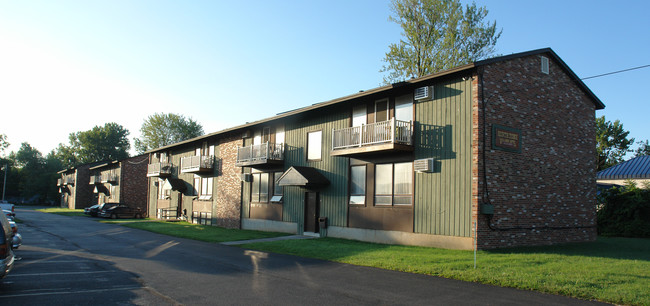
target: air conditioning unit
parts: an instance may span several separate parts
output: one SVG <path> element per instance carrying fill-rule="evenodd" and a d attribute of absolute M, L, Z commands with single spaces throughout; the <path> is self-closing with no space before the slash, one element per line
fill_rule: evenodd
<path fill-rule="evenodd" d="M 425 159 L 419 159 L 414 161 L 414 171 L 424 173 L 429 173 L 434 171 L 434 159 L 432 158 L 427 158 Z"/>
<path fill-rule="evenodd" d="M 248 173 L 243 173 L 239 175 L 242 182 L 252 182 L 252 174 Z"/>
<path fill-rule="evenodd" d="M 426 86 L 424 87 L 420 87 L 416 89 L 415 88 L 414 96 L 415 100 L 425 100 L 432 99 L 433 97 L 433 87 L 431 86 Z"/>

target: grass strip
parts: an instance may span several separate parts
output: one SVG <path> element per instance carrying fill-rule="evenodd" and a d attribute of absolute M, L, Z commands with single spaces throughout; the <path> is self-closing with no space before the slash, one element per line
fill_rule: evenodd
<path fill-rule="evenodd" d="M 618 304 L 635 305 L 650 305 L 650 292 L 648 288 L 650 277 L 650 239 L 614 238 L 604 238 L 600 237 L 596 242 L 564 245 L 506 249 L 478 252 L 477 268 L 474 270 L 473 251 L 464 251 L 408 246 L 385 245 L 331 238 L 300 240 L 287 240 L 240 245 L 245 248 L 269 252 L 288 254 L 356 265 L 373 267 L 413 273 L 418 273 L 454 279 L 568 296 L 588 300 L 596 300 Z"/>
<path fill-rule="evenodd" d="M 37 211 L 54 214 L 66 216 L 88 216 L 83 213 L 85 211 L 82 209 L 71 209 L 65 208 L 56 207 L 52 208 L 47 208 L 37 209 Z"/>
<path fill-rule="evenodd" d="M 120 225 L 124 226 L 158 233 L 177 237 L 197 240 L 207 242 L 218 243 L 222 242 L 246 240 L 286 236 L 290 234 L 271 232 L 267 232 L 247 230 L 229 229 L 219 227 L 195 224 L 184 222 L 145 221 L 137 222 L 133 222 L 135 220 L 128 220 L 132 222 L 127 222 Z"/>

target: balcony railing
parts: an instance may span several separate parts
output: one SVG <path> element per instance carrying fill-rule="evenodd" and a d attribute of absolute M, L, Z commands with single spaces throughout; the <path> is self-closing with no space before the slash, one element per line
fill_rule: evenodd
<path fill-rule="evenodd" d="M 101 176 L 101 182 L 104 183 L 110 183 L 112 184 L 117 183 L 118 179 L 118 178 L 117 174 L 113 173 L 103 173 Z"/>
<path fill-rule="evenodd" d="M 101 176 L 99 175 L 91 175 L 89 179 L 89 184 L 96 184 L 101 183 Z"/>
<path fill-rule="evenodd" d="M 60 177 L 58 180 L 57 178 L 57 186 L 63 186 L 63 181 Z"/>
<path fill-rule="evenodd" d="M 267 142 L 266 143 L 244 147 L 238 147 L 237 158 L 235 166 L 240 167 L 254 165 L 262 165 L 272 163 L 274 164 L 283 162 L 284 158 L 284 143 L 279 144 Z"/>
<path fill-rule="evenodd" d="M 172 171 L 172 164 L 167 162 L 161 162 L 157 163 L 149 164 L 148 167 L 147 176 L 150 177 L 161 177 L 170 176 Z"/>
<path fill-rule="evenodd" d="M 407 121 L 395 120 L 394 118 L 390 120 L 358 126 L 335 130 L 333 130 L 332 139 L 332 150 L 339 150 L 363 147 L 368 146 L 384 144 L 401 144 L 411 146 L 413 145 L 413 127 L 411 122 Z"/>
<path fill-rule="evenodd" d="M 66 185 L 74 185 L 75 183 L 75 179 L 74 175 L 65 175 L 67 176 L 63 177 L 63 183 Z"/>
<path fill-rule="evenodd" d="M 214 170 L 214 156 L 210 155 L 201 155 L 199 156 L 193 156 L 185 157 L 181 159 L 181 172 L 183 173 L 206 172 Z"/>

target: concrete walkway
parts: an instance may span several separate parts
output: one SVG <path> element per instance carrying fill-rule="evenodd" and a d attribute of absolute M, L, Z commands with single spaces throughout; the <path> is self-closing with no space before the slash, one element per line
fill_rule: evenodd
<path fill-rule="evenodd" d="M 234 241 L 220 243 L 223 245 L 238 245 L 251 243 L 266 242 L 272 241 L 287 240 L 308 239 L 317 238 L 317 237 L 301 235 L 292 235 L 288 236 L 283 236 L 270 238 L 254 239 L 250 240 Z"/>

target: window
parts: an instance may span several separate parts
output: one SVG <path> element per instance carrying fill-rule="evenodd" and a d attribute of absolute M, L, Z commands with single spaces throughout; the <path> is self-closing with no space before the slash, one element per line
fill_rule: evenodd
<path fill-rule="evenodd" d="M 375 205 L 412 205 L 413 170 L 411 161 L 406 163 L 384 164 L 376 164 L 375 173 Z"/>
<path fill-rule="evenodd" d="M 208 225 L 212 225 L 212 214 L 209 212 L 205 212 L 193 211 L 192 214 L 192 223 L 197 224 Z"/>
<path fill-rule="evenodd" d="M 253 173 L 252 176 L 253 178 L 251 190 L 251 202 L 268 202 L 269 198 L 269 173 Z"/>
<path fill-rule="evenodd" d="M 321 160 L 322 154 L 322 131 L 312 132 L 308 133 L 307 154 L 307 161 L 316 161 Z"/>
<path fill-rule="evenodd" d="M 195 194 L 199 200 L 210 200 L 212 197 L 213 181 L 213 177 L 201 177 L 195 174 L 194 181 L 194 186 Z"/>
<path fill-rule="evenodd" d="M 350 195 L 349 204 L 365 204 L 366 182 L 366 165 L 360 166 L 354 166 L 350 167 Z"/>
<path fill-rule="evenodd" d="M 541 56 L 541 72 L 545 74 L 549 74 L 549 60 L 547 57 Z"/>
<path fill-rule="evenodd" d="M 273 174 L 273 178 L 272 183 L 274 187 L 273 188 L 273 195 L 271 198 L 270 202 L 280 202 L 282 201 L 283 191 L 283 187 L 278 184 L 277 185 L 277 181 L 283 173 L 284 172 L 274 172 Z"/>
<path fill-rule="evenodd" d="M 413 100 L 412 95 L 408 94 L 403 96 L 397 97 L 395 103 L 395 119 L 397 120 L 409 122 L 409 121 L 413 121 Z"/>

